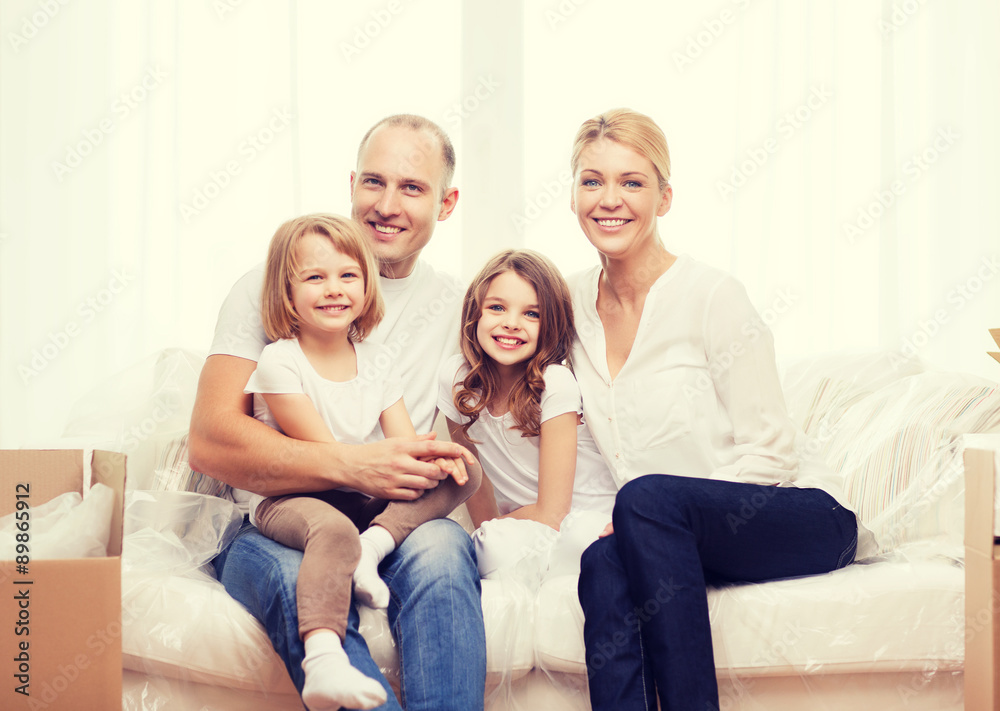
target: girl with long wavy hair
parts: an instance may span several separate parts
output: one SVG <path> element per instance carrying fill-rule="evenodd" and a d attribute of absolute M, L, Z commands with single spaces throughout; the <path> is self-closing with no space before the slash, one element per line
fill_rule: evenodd
<path fill-rule="evenodd" d="M 582 402 L 576 379 L 565 363 L 574 337 L 573 314 L 569 288 L 556 267 L 543 255 L 527 250 L 506 250 L 492 257 L 470 284 L 464 299 L 460 344 L 461 352 L 448 361 L 443 370 L 439 406 L 447 418 L 453 440 L 477 452 L 485 474 L 480 490 L 467 501 L 468 512 L 479 529 L 474 536 L 482 577 L 491 577 L 522 558 L 525 550 L 541 555 L 544 568 L 550 546 L 568 513 L 599 512 L 607 522 L 617 492 L 609 471 L 582 420 Z M 591 518 L 578 535 L 592 541 L 601 529 Z M 578 551 L 570 566 L 577 565 L 584 545 L 565 543 Z"/>

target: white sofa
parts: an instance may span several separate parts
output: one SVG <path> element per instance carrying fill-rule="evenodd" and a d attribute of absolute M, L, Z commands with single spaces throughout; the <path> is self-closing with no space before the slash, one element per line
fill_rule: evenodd
<path fill-rule="evenodd" d="M 959 711 L 963 706 L 964 609 L 962 433 L 1000 430 L 1000 385 L 974 376 L 926 371 L 921 364 L 890 352 L 813 359 L 788 368 L 783 376 L 790 413 L 807 434 L 806 448 L 823 456 L 843 474 L 851 501 L 880 541 L 880 554 L 829 575 L 710 590 L 709 597 L 722 709 L 814 709 Z M 202 567 L 239 523 L 225 503 L 196 494 L 138 493 L 125 545 L 123 585 L 124 710 L 240 709 L 244 711 L 303 708 L 260 626 Z M 488 648 L 487 710 L 566 711 L 589 709 L 580 611 L 574 575 L 547 579 L 535 595 L 512 583 L 483 581 L 483 602 Z M 127 418 L 102 409 L 96 396 L 81 405 L 67 434 L 95 446 L 128 450 L 130 490 L 188 486 L 181 420 L 172 420 L 137 442 Z M 126 373 L 130 421 L 148 421 L 148 403 L 169 401 L 172 416 L 188 413 L 200 360 L 198 354 L 170 350 Z M 384 613 L 363 610 L 362 629 L 374 656 L 391 681 L 399 679 L 395 651 Z"/>

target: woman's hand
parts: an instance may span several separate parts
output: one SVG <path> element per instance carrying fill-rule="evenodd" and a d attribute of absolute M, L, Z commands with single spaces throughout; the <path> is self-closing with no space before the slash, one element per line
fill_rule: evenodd
<path fill-rule="evenodd" d="M 604 529 L 599 535 L 599 538 L 603 538 L 610 535 L 614 534 L 613 523 L 608 523 Z"/>

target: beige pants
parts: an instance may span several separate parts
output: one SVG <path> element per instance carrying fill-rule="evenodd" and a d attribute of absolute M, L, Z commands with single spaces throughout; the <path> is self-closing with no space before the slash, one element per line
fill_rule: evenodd
<path fill-rule="evenodd" d="M 304 552 L 297 580 L 297 602 L 300 638 L 313 629 L 331 629 L 344 639 L 351 599 L 352 577 L 360 557 L 359 531 L 376 524 L 388 530 L 398 546 L 412 530 L 424 522 L 445 517 L 477 490 L 482 477 L 482 469 L 477 465 L 468 467 L 469 481 L 461 487 L 450 476 L 414 501 L 389 501 L 371 498 L 357 492 L 331 491 L 266 498 L 257 509 L 255 515 L 259 530 L 273 540 Z"/>

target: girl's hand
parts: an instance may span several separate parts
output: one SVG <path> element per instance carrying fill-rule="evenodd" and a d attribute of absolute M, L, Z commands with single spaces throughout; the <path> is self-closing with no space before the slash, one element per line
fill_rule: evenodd
<path fill-rule="evenodd" d="M 440 468 L 442 472 L 453 477 L 458 485 L 463 485 L 468 482 L 469 477 L 464 462 L 462 458 L 449 459 L 445 458 L 438 458 L 432 461 Z"/>
<path fill-rule="evenodd" d="M 614 533 L 613 523 L 608 523 L 604 530 L 599 534 L 599 538 L 603 538 Z"/>

